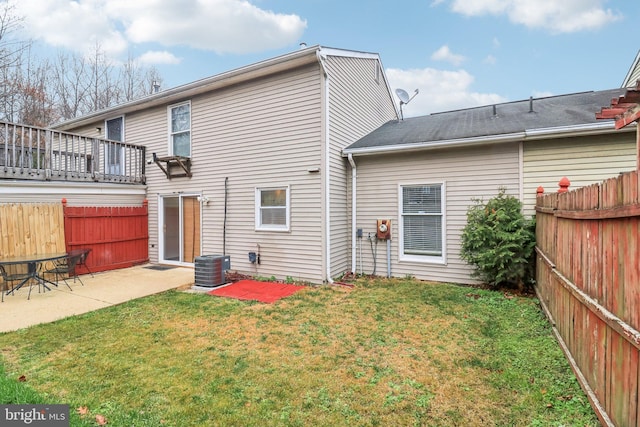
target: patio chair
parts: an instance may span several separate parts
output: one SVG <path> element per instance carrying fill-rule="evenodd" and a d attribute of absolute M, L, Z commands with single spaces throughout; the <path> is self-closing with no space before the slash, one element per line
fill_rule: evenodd
<path fill-rule="evenodd" d="M 53 267 L 46 270 L 43 273 L 54 274 L 56 283 L 58 283 L 61 278 L 70 290 L 72 290 L 66 279 L 73 277 L 75 284 L 76 278 L 84 287 L 84 284 L 76 272 L 76 267 L 79 263 L 82 257 L 82 253 L 79 251 L 71 251 L 66 257 L 53 261 Z"/>
<path fill-rule="evenodd" d="M 88 257 L 92 250 L 91 248 L 88 248 L 84 249 L 76 249 L 71 251 L 69 255 L 77 253 L 81 254 L 80 258 L 77 264 L 79 266 L 83 266 L 91 275 L 91 277 L 94 277 L 93 272 L 91 271 L 86 263 L 86 261 Z"/>
<path fill-rule="evenodd" d="M 12 284 L 15 282 L 22 282 L 29 279 L 31 276 L 28 271 L 22 272 L 14 272 L 10 273 L 4 268 L 6 267 L 0 264 L 0 275 L 3 279 L 2 288 L 0 293 L 2 293 L 1 302 L 4 302 L 4 294 L 12 292 L 14 288 Z M 11 285 L 11 290 L 7 289 Z"/>

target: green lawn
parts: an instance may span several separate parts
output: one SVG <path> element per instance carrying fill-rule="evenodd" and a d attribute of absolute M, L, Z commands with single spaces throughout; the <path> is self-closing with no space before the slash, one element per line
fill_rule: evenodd
<path fill-rule="evenodd" d="M 72 426 L 96 426 L 96 414 L 105 417 L 109 426 L 409 426 L 413 425 L 438 426 L 598 426 L 598 421 L 566 362 L 535 299 L 453 285 L 428 283 L 407 279 L 358 280 L 354 289 L 324 286 L 309 288 L 271 305 L 173 291 L 58 322 L 0 335 L 2 354 L 0 376 L 0 402 L 5 403 L 63 403 L 71 405 Z"/>

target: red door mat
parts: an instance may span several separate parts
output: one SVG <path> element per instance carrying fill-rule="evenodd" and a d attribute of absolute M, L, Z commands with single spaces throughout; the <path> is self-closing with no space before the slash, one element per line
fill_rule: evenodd
<path fill-rule="evenodd" d="M 208 294 L 217 296 L 234 298 L 241 300 L 255 300 L 266 303 L 272 303 L 280 299 L 290 295 L 304 288 L 303 286 L 270 282 L 262 282 L 251 280 L 241 280 L 230 285 L 215 289 L 208 292 Z"/>

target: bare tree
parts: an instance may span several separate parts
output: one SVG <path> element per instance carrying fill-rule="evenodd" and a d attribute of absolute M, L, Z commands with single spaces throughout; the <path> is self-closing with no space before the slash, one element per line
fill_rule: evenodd
<path fill-rule="evenodd" d="M 0 4 L 0 119 L 10 121 L 17 121 L 20 108 L 19 104 L 21 85 L 21 68 L 23 57 L 31 43 L 13 39 L 11 37 L 20 28 L 22 21 L 15 13 L 14 7 L 5 2 Z"/>
<path fill-rule="evenodd" d="M 9 3 L 0 1 L 0 120 L 15 122 L 37 126 L 45 126 L 58 121 L 70 119 L 148 95 L 153 92 L 153 82 L 161 83 L 161 79 L 156 69 L 144 67 L 130 55 L 125 63 L 120 64 L 107 56 L 98 42 L 89 56 L 76 53 L 60 53 L 52 60 L 34 58 L 30 49 L 31 41 L 19 41 L 15 36 L 23 20 L 17 16 L 14 9 Z"/>
<path fill-rule="evenodd" d="M 15 33 L 22 25 L 23 19 L 16 15 L 15 8 L 7 2 L 3 2 L 0 6 L 0 65 L 2 67 L 15 65 L 21 54 L 30 46 L 30 42 L 26 42 L 21 40 L 11 40 L 10 35 Z"/>
<path fill-rule="evenodd" d="M 87 65 L 85 59 L 76 54 L 68 54 L 59 52 L 51 71 L 52 77 L 51 82 L 50 93 L 55 102 L 58 112 L 58 119 L 69 119 L 77 116 L 83 113 L 82 105 L 87 93 L 89 89 L 85 80 Z"/>
<path fill-rule="evenodd" d="M 17 98 L 18 101 L 17 122 L 30 125 L 43 127 L 55 120 L 57 115 L 53 106 L 52 101 L 48 93 L 49 71 L 49 64 L 46 60 L 38 62 L 32 60 L 32 55 L 24 55 L 26 62 L 19 70 L 20 78 L 16 79 L 18 91 Z"/>
<path fill-rule="evenodd" d="M 162 79 L 158 71 L 155 67 L 143 67 L 136 59 L 129 55 L 127 62 L 123 64 L 119 80 L 120 96 L 120 102 L 130 101 L 155 92 L 157 88 L 161 85 Z"/>
<path fill-rule="evenodd" d="M 161 77 L 155 68 L 143 67 L 130 55 L 124 64 L 118 64 L 108 58 L 98 44 L 90 56 L 82 56 L 78 54 L 59 54 L 53 67 L 51 91 L 51 95 L 56 101 L 60 120 L 69 119 L 110 107 L 148 95 L 153 92 L 153 82 L 161 82 Z"/>

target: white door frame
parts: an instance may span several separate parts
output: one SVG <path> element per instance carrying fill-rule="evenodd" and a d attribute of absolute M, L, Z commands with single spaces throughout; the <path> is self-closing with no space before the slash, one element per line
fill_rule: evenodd
<path fill-rule="evenodd" d="M 193 263 L 181 261 L 184 259 L 184 243 L 183 226 L 184 222 L 183 213 L 183 199 L 187 197 L 197 198 L 201 197 L 201 193 L 173 193 L 169 194 L 159 194 L 158 197 L 158 249 L 158 261 L 164 264 L 168 264 L 184 266 L 193 266 Z M 179 252 L 178 260 L 172 259 L 165 259 L 165 216 L 165 199 L 170 198 L 178 198 L 178 212 L 179 216 L 178 220 L 179 228 L 178 232 Z M 200 253 L 202 254 L 203 239 L 202 214 L 202 204 L 200 201 Z"/>

